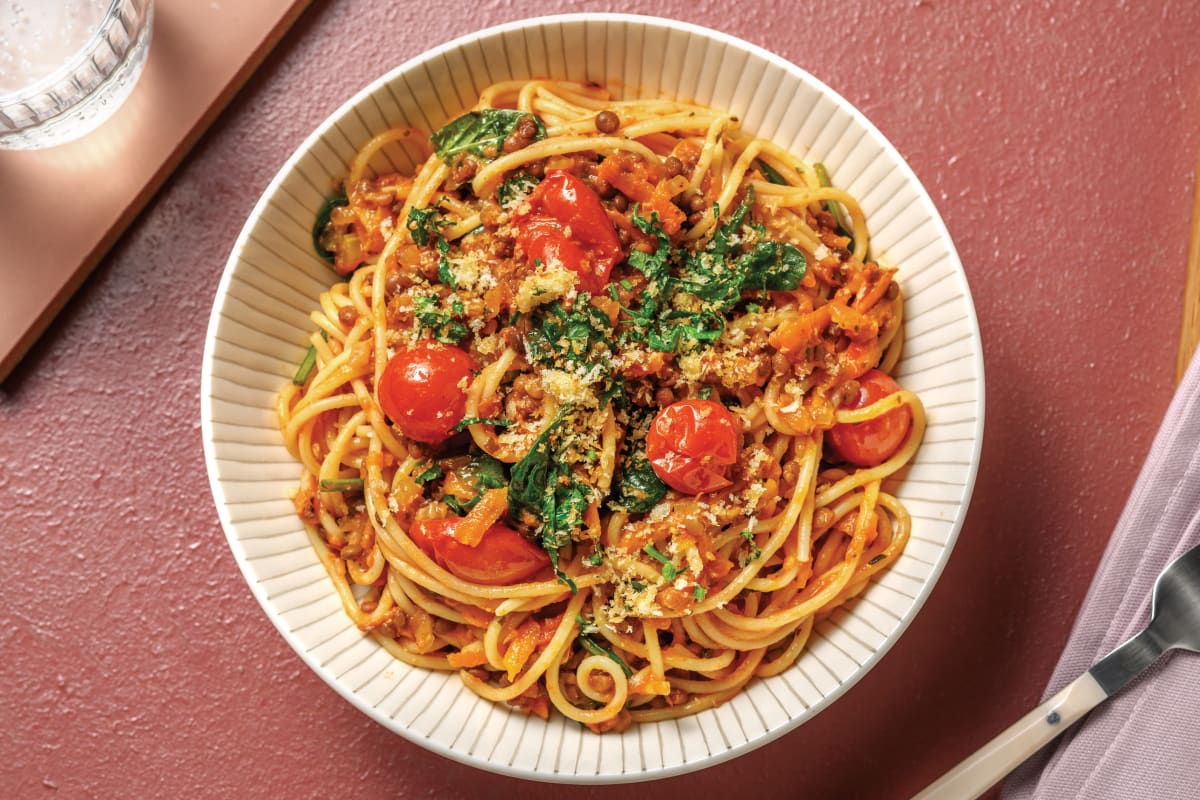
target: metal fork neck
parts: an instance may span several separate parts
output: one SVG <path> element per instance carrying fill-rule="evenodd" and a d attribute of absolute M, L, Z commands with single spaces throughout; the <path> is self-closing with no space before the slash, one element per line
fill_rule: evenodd
<path fill-rule="evenodd" d="M 1169 646 L 1154 632 L 1153 627 L 1149 627 L 1115 649 L 1089 669 L 1090 674 L 1096 679 L 1109 697 L 1119 690 L 1156 660 Z"/>

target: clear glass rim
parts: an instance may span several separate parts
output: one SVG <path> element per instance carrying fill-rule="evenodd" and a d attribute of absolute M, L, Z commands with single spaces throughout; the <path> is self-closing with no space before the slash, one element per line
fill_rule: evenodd
<path fill-rule="evenodd" d="M 9 106 L 23 104 L 49 93 L 65 84 L 70 84 L 75 71 L 89 59 L 103 41 L 107 41 L 108 33 L 114 25 L 120 23 L 120 9 L 127 5 L 144 9 L 151 0 L 111 0 L 100 24 L 81 48 L 70 58 L 47 75 L 20 89 L 12 92 L 0 92 L 0 111 Z M 135 40 L 141 28 L 145 23 L 145 15 L 143 10 L 138 28 L 130 33 L 130 41 Z M 83 86 L 82 93 L 86 94 L 91 87 Z M 102 80 L 112 72 L 106 72 L 101 75 Z"/>

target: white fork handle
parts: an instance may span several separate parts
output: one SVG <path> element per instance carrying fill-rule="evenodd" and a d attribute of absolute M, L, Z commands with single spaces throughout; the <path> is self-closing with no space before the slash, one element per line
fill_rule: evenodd
<path fill-rule="evenodd" d="M 1004 731 L 983 747 L 916 796 L 912 800 L 974 800 L 1042 746 L 1057 736 L 1107 697 L 1105 691 L 1089 671 L 1085 673 Z"/>

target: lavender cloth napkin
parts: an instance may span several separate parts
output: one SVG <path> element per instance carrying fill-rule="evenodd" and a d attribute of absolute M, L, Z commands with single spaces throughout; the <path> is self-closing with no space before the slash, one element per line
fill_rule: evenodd
<path fill-rule="evenodd" d="M 1001 800 L 1063 800 L 1067 798 L 1138 800 L 1193 800 L 1200 796 L 1200 654 L 1173 650 L 1071 729 L 1022 765 L 1006 782 Z M 1150 597 L 1156 577 L 1169 562 L 1200 541 L 1200 353 L 1196 354 L 1179 387 L 1106 550 L 1046 692 L 1049 697 L 1143 627 L 1149 621 Z"/>

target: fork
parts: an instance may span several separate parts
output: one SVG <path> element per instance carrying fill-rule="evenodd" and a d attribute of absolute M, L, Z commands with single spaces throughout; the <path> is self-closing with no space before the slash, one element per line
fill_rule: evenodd
<path fill-rule="evenodd" d="M 1059 735 L 1097 705 L 1117 692 L 1167 650 L 1178 649 L 1200 652 L 1200 544 L 1176 559 L 1161 572 L 1153 588 L 1150 622 L 1143 630 L 1118 647 L 1065 687 L 1019 720 L 916 796 L 912 800 L 974 800 L 1038 749 Z"/>

